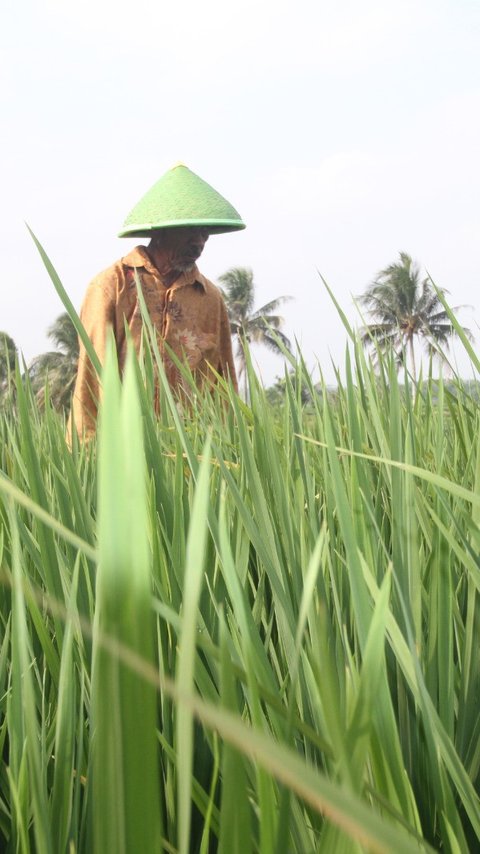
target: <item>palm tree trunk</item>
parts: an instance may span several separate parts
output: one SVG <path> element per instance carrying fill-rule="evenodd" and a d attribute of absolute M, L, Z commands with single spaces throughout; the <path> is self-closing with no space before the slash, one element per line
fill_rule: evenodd
<path fill-rule="evenodd" d="M 416 383 L 416 366 L 414 348 L 414 343 L 413 334 L 409 338 L 409 346 L 411 366 L 412 371 L 412 375 L 414 383 Z"/>
<path fill-rule="evenodd" d="M 237 335 L 238 344 L 237 355 L 236 353 L 238 368 L 238 380 L 239 392 L 241 388 L 240 382 L 243 377 L 243 396 L 245 403 L 248 403 L 248 382 L 247 361 L 245 351 L 244 343 L 240 335 Z"/>

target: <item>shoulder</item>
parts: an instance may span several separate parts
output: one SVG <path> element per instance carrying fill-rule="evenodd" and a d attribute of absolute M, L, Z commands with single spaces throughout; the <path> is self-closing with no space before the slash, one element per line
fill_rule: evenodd
<path fill-rule="evenodd" d="M 123 259 L 119 259 L 109 266 L 95 275 L 89 284 L 89 288 L 106 286 L 110 282 L 117 280 L 123 273 Z"/>
<path fill-rule="evenodd" d="M 117 262 L 99 273 L 91 280 L 86 289 L 83 302 L 84 307 L 89 304 L 110 301 L 114 299 L 117 291 L 121 262 Z"/>
<path fill-rule="evenodd" d="M 144 266 L 144 258 L 140 250 L 143 247 L 136 247 L 126 255 L 119 259 L 97 274 L 90 282 L 86 290 L 85 299 L 90 300 L 101 298 L 114 300 L 118 298 L 120 293 L 124 290 L 125 284 L 132 276 L 132 272 L 135 267 L 140 267 Z"/>
<path fill-rule="evenodd" d="M 143 247 L 138 246 L 97 274 L 91 281 L 89 287 L 106 288 L 110 285 L 123 281 L 127 270 L 145 266 L 145 257 L 143 251 Z"/>
<path fill-rule="evenodd" d="M 196 277 L 197 281 L 201 283 L 207 296 L 214 302 L 223 303 L 224 301 L 222 292 L 218 286 L 208 279 L 202 274 L 198 273 Z"/>

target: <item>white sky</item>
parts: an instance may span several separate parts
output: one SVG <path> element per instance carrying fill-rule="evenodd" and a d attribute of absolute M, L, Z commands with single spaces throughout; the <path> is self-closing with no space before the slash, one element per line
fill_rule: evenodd
<path fill-rule="evenodd" d="M 353 299 L 402 250 L 412 255 L 450 295 L 450 303 L 474 306 L 458 315 L 480 341 L 478 288 L 480 267 L 480 0 L 245 0 L 235 4 L 220 0 L 129 0 L 2 0 L 0 15 L 0 233 L 2 263 L 0 329 L 12 335 L 27 360 L 50 347 L 45 330 L 63 309 L 23 222 L 27 222 L 44 245 L 77 309 L 89 280 L 135 244 L 115 236 L 130 209 L 167 169 L 180 159 L 233 203 L 247 223 L 245 232 L 211 238 L 198 265 L 213 282 L 230 266 L 250 266 L 255 274 L 258 306 L 287 293 L 295 299 L 284 307 L 286 335 L 297 338 L 311 368 L 318 359 L 328 381 L 333 379 L 331 361 L 342 366 L 347 336 L 317 273 L 324 275 L 352 324 L 359 323 Z M 266 384 L 282 373 L 282 360 L 257 348 L 256 355 Z M 467 362 L 456 348 L 460 370 L 467 376 Z"/>

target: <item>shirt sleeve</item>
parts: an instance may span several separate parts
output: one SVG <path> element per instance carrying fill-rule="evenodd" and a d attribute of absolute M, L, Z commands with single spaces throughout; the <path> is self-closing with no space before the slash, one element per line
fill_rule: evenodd
<path fill-rule="evenodd" d="M 101 395 L 101 388 L 99 378 L 96 371 L 87 355 L 84 345 L 80 340 L 78 369 L 67 433 L 67 437 L 71 439 L 72 431 L 72 419 L 79 437 L 89 438 L 95 433 L 99 402 Z M 102 365 L 104 362 L 108 332 L 115 322 L 115 283 L 111 280 L 94 279 L 88 288 L 81 308 L 80 319 L 92 343 Z"/>

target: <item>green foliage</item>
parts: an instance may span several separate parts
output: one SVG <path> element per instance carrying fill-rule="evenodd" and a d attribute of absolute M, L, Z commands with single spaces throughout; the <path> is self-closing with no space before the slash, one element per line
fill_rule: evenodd
<path fill-rule="evenodd" d="M 46 395 L 56 410 L 68 414 L 76 378 L 79 354 L 78 332 L 66 311 L 58 316 L 47 332 L 48 336 L 56 346 L 56 350 L 41 354 L 34 359 L 29 367 L 29 375 L 33 390 L 37 397 L 40 406 L 44 405 Z"/>
<path fill-rule="evenodd" d="M 17 356 L 17 348 L 13 339 L 6 332 L 0 332 L 0 410 L 7 405 L 12 394 L 12 378 L 14 374 Z"/>
<path fill-rule="evenodd" d="M 161 831 L 156 726 L 157 711 L 155 686 L 125 662 L 119 661 L 112 649 L 112 644 L 122 644 L 145 667 L 153 667 L 155 622 L 151 606 L 151 552 L 145 537 L 148 523 L 147 476 L 142 444 L 141 415 L 132 359 L 128 361 L 123 389 L 114 362 L 113 341 L 104 376 L 104 404 L 100 428 L 98 482 L 98 568 L 97 572 L 91 695 L 93 741 L 92 754 L 93 837 L 95 851 L 156 852 L 160 849 Z M 139 728 L 139 712 L 143 723 Z"/>
<path fill-rule="evenodd" d="M 362 331 L 363 344 L 384 351 L 393 350 L 398 366 L 405 365 L 406 356 L 410 357 L 412 374 L 416 379 L 416 369 L 413 344 L 416 339 L 422 342 L 430 356 L 435 356 L 443 360 L 447 357 L 445 352 L 452 337 L 459 334 L 459 330 L 451 318 L 451 309 L 444 305 L 445 291 L 437 289 L 429 277 L 421 278 L 420 269 L 407 253 L 401 252 L 399 261 L 384 268 L 359 298 L 360 304 L 366 308 L 371 321 Z M 462 328 L 463 335 L 470 337 L 469 330 Z"/>
<path fill-rule="evenodd" d="M 237 344 L 236 354 L 239 379 L 246 374 L 248 344 L 254 343 L 262 344 L 273 352 L 281 355 L 285 351 L 290 352 L 290 341 L 280 330 L 285 319 L 276 313 L 280 305 L 292 297 L 285 296 L 276 298 L 258 309 L 254 310 L 255 294 L 255 286 L 252 269 L 242 267 L 236 267 L 230 269 L 220 276 L 219 280 L 224 287 L 223 293 L 227 307 L 232 334 Z M 245 400 L 247 393 L 247 382 L 245 378 Z"/>
<path fill-rule="evenodd" d="M 402 392 L 394 361 L 379 354 L 379 370 L 374 372 L 359 342 L 353 347 L 335 397 L 317 393 L 301 362 L 286 376 L 284 405 L 274 412 L 247 361 L 251 406 L 247 407 L 222 380 L 215 396 L 192 389 L 181 410 L 167 385 L 151 328 L 146 322 L 144 359 L 140 365 L 131 353 L 123 385 L 112 357 L 105 368 L 103 405 L 98 441 L 66 447 L 61 417 L 48 405 L 40 412 L 31 388 L 16 375 L 17 407 L 0 418 L 0 718 L 0 848 L 14 852 L 94 851 L 265 852 L 351 852 L 474 851 L 480 846 L 479 661 L 480 411 L 470 388 L 431 380 Z M 300 400 L 303 387 L 311 394 L 308 412 Z M 153 412 L 157 383 L 160 387 L 160 415 Z"/>

